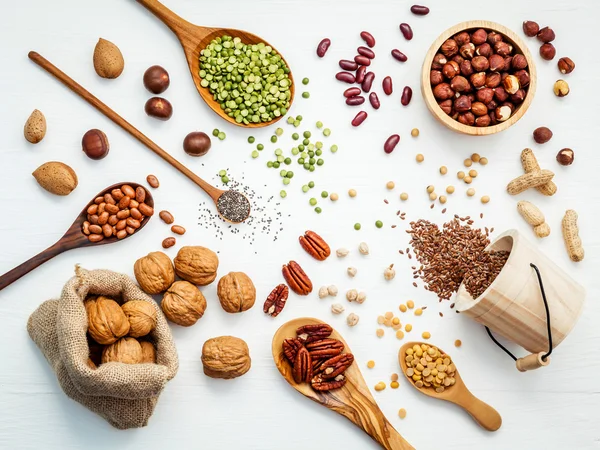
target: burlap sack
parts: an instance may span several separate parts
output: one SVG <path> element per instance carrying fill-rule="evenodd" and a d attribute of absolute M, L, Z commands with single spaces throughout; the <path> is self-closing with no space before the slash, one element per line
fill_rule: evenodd
<path fill-rule="evenodd" d="M 155 301 L 147 295 L 127 276 L 104 270 L 87 271 L 77 268 L 76 275 L 64 286 L 60 299 L 46 301 L 29 317 L 27 328 L 30 336 L 41 350 L 55 372 L 61 387 L 68 396 L 104 418 L 116 428 L 123 429 L 146 426 L 166 382 L 175 377 L 178 367 L 178 357 L 169 326 Z M 125 302 L 131 300 L 142 300 L 151 303 L 157 310 L 157 327 L 149 336 L 157 349 L 157 364 L 127 364 L 113 362 L 101 365 L 95 370 L 87 365 L 89 349 L 86 337 L 87 327 L 87 315 L 83 302 L 88 294 L 103 295 L 117 299 L 121 298 Z"/>

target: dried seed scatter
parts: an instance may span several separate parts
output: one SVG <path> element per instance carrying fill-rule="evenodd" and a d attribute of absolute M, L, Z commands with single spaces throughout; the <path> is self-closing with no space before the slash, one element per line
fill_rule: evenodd
<path fill-rule="evenodd" d="M 410 223 L 411 227 L 407 232 L 411 235 L 410 244 L 413 248 L 416 259 L 420 262 L 421 266 L 413 271 L 413 276 L 421 279 L 425 284 L 425 289 L 437 294 L 440 301 L 449 299 L 458 288 L 464 279 L 469 293 L 476 299 L 494 280 L 504 265 L 508 256 L 508 252 L 484 252 L 485 248 L 490 244 L 489 235 L 490 231 L 472 228 L 473 221 L 470 216 L 464 217 L 455 216 L 453 220 L 444 224 L 441 230 L 437 224 L 424 220 Z"/>
<path fill-rule="evenodd" d="M 411 348 L 406 349 L 404 357 L 407 368 L 405 374 L 418 388 L 425 389 L 435 389 L 436 393 L 441 393 L 455 384 L 456 367 L 449 356 L 441 351 L 436 347 L 423 343 L 421 344 L 416 344 Z"/>
<path fill-rule="evenodd" d="M 226 219 L 234 223 L 240 223 L 250 216 L 250 203 L 246 196 L 240 192 L 235 190 L 227 190 L 218 199 L 217 204 L 217 208 L 220 214 Z"/>

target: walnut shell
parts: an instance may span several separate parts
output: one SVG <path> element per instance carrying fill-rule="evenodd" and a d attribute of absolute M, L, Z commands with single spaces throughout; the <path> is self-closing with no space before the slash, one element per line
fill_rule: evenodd
<path fill-rule="evenodd" d="M 232 379 L 244 375 L 251 368 L 251 360 L 246 342 L 241 339 L 230 336 L 222 336 L 207 340 L 203 346 L 201 358 L 205 375 L 213 378 Z"/>
<path fill-rule="evenodd" d="M 207 303 L 201 291 L 194 285 L 186 281 L 177 281 L 168 289 L 163 298 L 161 305 L 163 311 L 168 320 L 182 326 L 190 326 L 195 324 L 203 315 L 206 309 Z"/>
<path fill-rule="evenodd" d="M 142 351 L 142 359 L 141 363 L 156 363 L 156 350 L 154 346 L 151 342 L 147 341 L 143 341 L 139 342 L 141 347 Z"/>
<path fill-rule="evenodd" d="M 153 305 L 145 301 L 135 300 L 124 303 L 121 307 L 127 318 L 130 324 L 129 336 L 134 337 L 140 337 L 148 334 L 155 329 L 157 321 L 157 312 Z"/>
<path fill-rule="evenodd" d="M 216 253 L 207 248 L 199 246 L 187 246 L 181 248 L 174 260 L 175 270 L 178 276 L 183 279 L 197 285 L 204 286 L 213 282 L 216 278 L 219 261 Z"/>
<path fill-rule="evenodd" d="M 130 329 L 130 324 L 125 314 L 117 302 L 106 297 L 101 296 L 86 300 L 85 305 L 88 318 L 88 331 L 91 337 L 98 343 L 104 345 L 112 344 L 120 338 L 127 335 Z"/>
<path fill-rule="evenodd" d="M 226 312 L 233 313 L 243 312 L 249 309 L 254 305 L 256 297 L 256 289 L 251 279 L 244 272 L 231 272 L 219 279 L 217 292 L 221 305 Z"/>
<path fill-rule="evenodd" d="M 143 291 L 152 295 L 164 292 L 172 285 L 175 280 L 175 272 L 170 258 L 165 253 L 159 252 L 152 252 L 136 261 L 134 267 L 134 273 L 137 281 Z"/>
<path fill-rule="evenodd" d="M 128 337 L 120 339 L 114 343 L 104 348 L 102 356 L 102 362 L 103 364 L 111 362 L 119 362 L 127 364 L 137 364 L 142 362 L 142 348 L 138 341 L 134 338 Z"/>

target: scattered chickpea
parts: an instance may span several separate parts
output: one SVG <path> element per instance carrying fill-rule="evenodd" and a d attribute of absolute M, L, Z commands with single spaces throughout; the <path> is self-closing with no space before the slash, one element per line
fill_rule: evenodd
<path fill-rule="evenodd" d="M 442 204 L 445 204 L 447 201 L 447 197 L 443 195 L 442 194 L 439 198 L 439 202 Z"/>
<path fill-rule="evenodd" d="M 384 324 L 385 320 L 384 316 L 380 316 L 382 315 L 378 316 L 377 323 L 381 325 Z"/>
<path fill-rule="evenodd" d="M 448 170 L 446 166 L 441 166 L 439 170 L 440 174 L 445 175 L 447 174 Z"/>
<path fill-rule="evenodd" d="M 414 312 L 415 316 L 421 316 L 423 312 L 422 308 L 417 308 Z"/>
<path fill-rule="evenodd" d="M 480 162 L 481 158 L 481 156 L 477 153 L 473 153 L 470 158 L 473 162 L 477 163 Z"/>
<path fill-rule="evenodd" d="M 352 198 L 356 197 L 357 193 L 358 192 L 354 189 L 350 189 L 348 192 L 348 195 Z"/>
<path fill-rule="evenodd" d="M 408 332 L 412 331 L 412 325 L 410 324 L 406 324 L 405 327 L 405 331 Z"/>
<path fill-rule="evenodd" d="M 490 199 L 490 197 L 486 195 L 481 197 L 481 203 L 485 204 L 489 203 Z"/>
<path fill-rule="evenodd" d="M 471 167 L 473 163 L 473 161 L 469 158 L 468 158 L 464 160 L 464 166 L 467 167 Z"/>
<path fill-rule="evenodd" d="M 471 184 L 472 182 L 473 181 L 471 176 L 470 175 L 466 175 L 464 178 L 464 182 L 467 184 Z"/>
<path fill-rule="evenodd" d="M 408 300 L 406 303 L 406 304 L 409 309 L 413 309 L 414 307 L 414 301 L 412 300 Z"/>
<path fill-rule="evenodd" d="M 463 171 L 459 171 L 458 173 L 457 171 L 457 175 L 458 179 L 462 179 L 461 180 L 465 178 L 465 173 Z"/>
<path fill-rule="evenodd" d="M 406 417 L 407 413 L 405 409 L 403 408 L 401 408 L 398 413 L 399 417 L 402 419 L 404 419 Z"/>
<path fill-rule="evenodd" d="M 449 194 L 453 194 L 455 191 L 455 187 L 451 185 L 449 186 L 447 186 L 446 191 Z"/>
<path fill-rule="evenodd" d="M 398 317 L 394 317 L 392 320 L 392 324 L 395 325 L 401 324 L 400 323 L 400 321 Z"/>
<path fill-rule="evenodd" d="M 413 128 L 411 131 L 411 136 L 414 137 L 418 137 L 420 133 L 418 128 Z"/>
<path fill-rule="evenodd" d="M 403 339 L 404 337 L 404 332 L 402 330 L 398 330 L 397 329 L 396 334 L 397 339 Z"/>
<path fill-rule="evenodd" d="M 454 343 L 455 347 L 461 347 L 462 343 L 462 341 L 458 339 L 454 341 L 456 342 Z"/>
<path fill-rule="evenodd" d="M 429 194 L 429 197 L 431 201 L 435 201 L 437 198 L 437 194 L 434 192 L 433 192 Z"/>
<path fill-rule="evenodd" d="M 375 362 L 372 360 L 371 360 L 367 362 L 367 366 L 370 370 L 371 369 L 375 367 Z"/>
<path fill-rule="evenodd" d="M 436 188 L 432 185 L 428 185 L 426 189 L 427 191 L 427 193 L 433 193 L 435 189 Z"/>
<path fill-rule="evenodd" d="M 376 332 L 377 337 L 379 337 L 379 338 L 383 337 L 385 332 L 382 328 L 378 328 Z"/>
<path fill-rule="evenodd" d="M 482 157 L 479 162 L 482 165 L 487 165 L 488 163 L 488 159 L 486 157 Z"/>
<path fill-rule="evenodd" d="M 406 201 L 408 198 L 408 194 L 404 192 L 402 194 L 401 192 L 400 198 L 402 201 Z"/>
<path fill-rule="evenodd" d="M 425 339 L 429 339 L 431 336 L 432 335 L 428 332 L 423 332 L 422 334 L 422 338 Z"/>
<path fill-rule="evenodd" d="M 390 320 L 394 317 L 393 313 L 388 311 L 389 312 L 386 312 L 384 317 L 389 320 Z"/>
<path fill-rule="evenodd" d="M 339 195 L 336 193 L 331 193 L 330 196 L 330 200 L 333 201 L 337 201 L 339 199 Z"/>
<path fill-rule="evenodd" d="M 390 383 L 390 387 L 393 389 L 397 389 L 399 386 L 399 382 L 397 381 L 393 381 Z"/>
<path fill-rule="evenodd" d="M 475 195 L 475 193 L 476 193 L 474 188 L 469 188 L 466 193 L 467 195 L 467 196 L 471 197 Z"/>
<path fill-rule="evenodd" d="M 478 172 L 476 170 L 472 169 L 469 172 L 469 176 L 473 177 L 471 178 L 476 178 L 478 174 Z"/>
<path fill-rule="evenodd" d="M 399 377 L 400 376 L 396 373 L 393 373 L 390 378 L 391 378 L 391 381 L 398 381 Z"/>
<path fill-rule="evenodd" d="M 417 154 L 416 156 L 416 160 L 419 164 L 420 163 L 424 161 L 424 156 L 421 154 Z"/>
<path fill-rule="evenodd" d="M 390 190 L 394 189 L 395 185 L 396 184 L 392 181 L 388 181 L 386 185 L 386 187 L 389 191 Z"/>
<path fill-rule="evenodd" d="M 406 312 L 407 310 L 407 306 L 404 304 L 400 304 L 399 306 L 399 310 L 402 312 Z"/>
<path fill-rule="evenodd" d="M 382 391 L 386 388 L 386 384 L 383 382 L 379 382 L 375 385 L 374 389 L 377 391 Z"/>

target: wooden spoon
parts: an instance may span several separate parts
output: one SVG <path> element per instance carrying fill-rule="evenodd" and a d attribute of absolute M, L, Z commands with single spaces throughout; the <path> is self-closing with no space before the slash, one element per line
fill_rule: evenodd
<path fill-rule="evenodd" d="M 240 38 L 244 44 L 257 44 L 262 42 L 276 50 L 273 46 L 254 34 L 242 30 L 227 28 L 213 28 L 198 26 L 190 23 L 180 17 L 156 0 L 136 0 L 149 10 L 175 33 L 183 48 L 189 67 L 193 81 L 200 95 L 210 108 L 229 123 L 248 128 L 258 128 L 268 126 L 280 120 L 283 116 L 278 117 L 269 122 L 251 123 L 247 125 L 237 122 L 223 111 L 219 103 L 214 100 L 212 95 L 207 88 L 203 88 L 200 84 L 200 65 L 199 61 L 200 51 L 207 47 L 210 42 L 217 37 L 226 35 Z M 294 99 L 295 87 L 291 71 L 288 75 L 291 82 L 291 88 L 290 106 Z M 290 67 L 279 51 L 285 66 Z"/>
<path fill-rule="evenodd" d="M 344 372 L 348 382 L 342 387 L 331 391 L 316 392 L 307 383 L 297 384 L 294 380 L 292 374 L 292 368 L 282 351 L 282 344 L 285 339 L 296 337 L 296 329 L 301 326 L 311 324 L 323 324 L 320 320 L 312 318 L 299 318 L 288 322 L 281 326 L 275 334 L 272 343 L 272 351 L 275 363 L 280 372 L 290 385 L 299 392 L 310 399 L 344 416 L 364 431 L 385 449 L 390 450 L 408 450 L 413 448 L 394 428 L 387 420 L 373 398 L 359 369 L 356 361 Z M 345 351 L 350 352 L 349 347 L 339 333 L 333 330 L 331 337 L 337 339 L 345 345 Z"/>
<path fill-rule="evenodd" d="M 110 186 L 102 191 L 87 204 L 61 239 L 53 245 L 0 277 L 0 291 L 41 265 L 56 256 L 66 251 L 77 248 L 97 246 L 115 243 L 119 241 L 115 236 L 110 237 L 96 243 L 90 242 L 82 230 L 83 222 L 87 220 L 87 210 L 90 205 L 94 203 L 95 198 L 111 192 L 114 189 L 119 188 L 125 184 L 129 185 L 135 189 L 141 185 L 131 182 L 124 182 Z M 121 241 L 138 234 L 146 225 L 151 217 L 146 217 L 134 234 L 125 236 Z M 146 196 L 145 203 L 149 206 L 154 207 L 154 201 L 150 192 L 146 188 Z"/>
<path fill-rule="evenodd" d="M 219 199 L 226 191 L 217 188 L 208 183 L 198 176 L 176 159 L 160 147 L 131 124 L 100 100 L 38 53 L 31 50 L 28 55 L 30 59 L 53 76 L 95 108 L 135 138 L 176 169 L 196 184 L 208 194 L 217 206 L 217 210 L 220 216 L 226 221 L 233 223 L 239 223 L 245 221 L 248 217 L 250 213 L 250 202 L 241 192 L 243 204 L 247 207 L 248 215 L 239 221 L 234 221 L 224 216 L 218 206 Z"/>
<path fill-rule="evenodd" d="M 419 388 L 414 385 L 414 380 L 406 375 L 407 367 L 405 359 L 405 351 L 415 345 L 421 345 L 421 342 L 408 342 L 400 348 L 398 357 L 402 372 L 413 386 L 420 392 L 428 396 L 438 399 L 444 400 L 455 404 L 466 410 L 479 425 L 489 431 L 495 431 L 499 429 L 502 423 L 502 418 L 496 410 L 486 403 L 480 400 L 469 391 L 463 381 L 457 369 L 455 373 L 455 384 L 441 393 L 436 392 L 433 388 Z"/>

